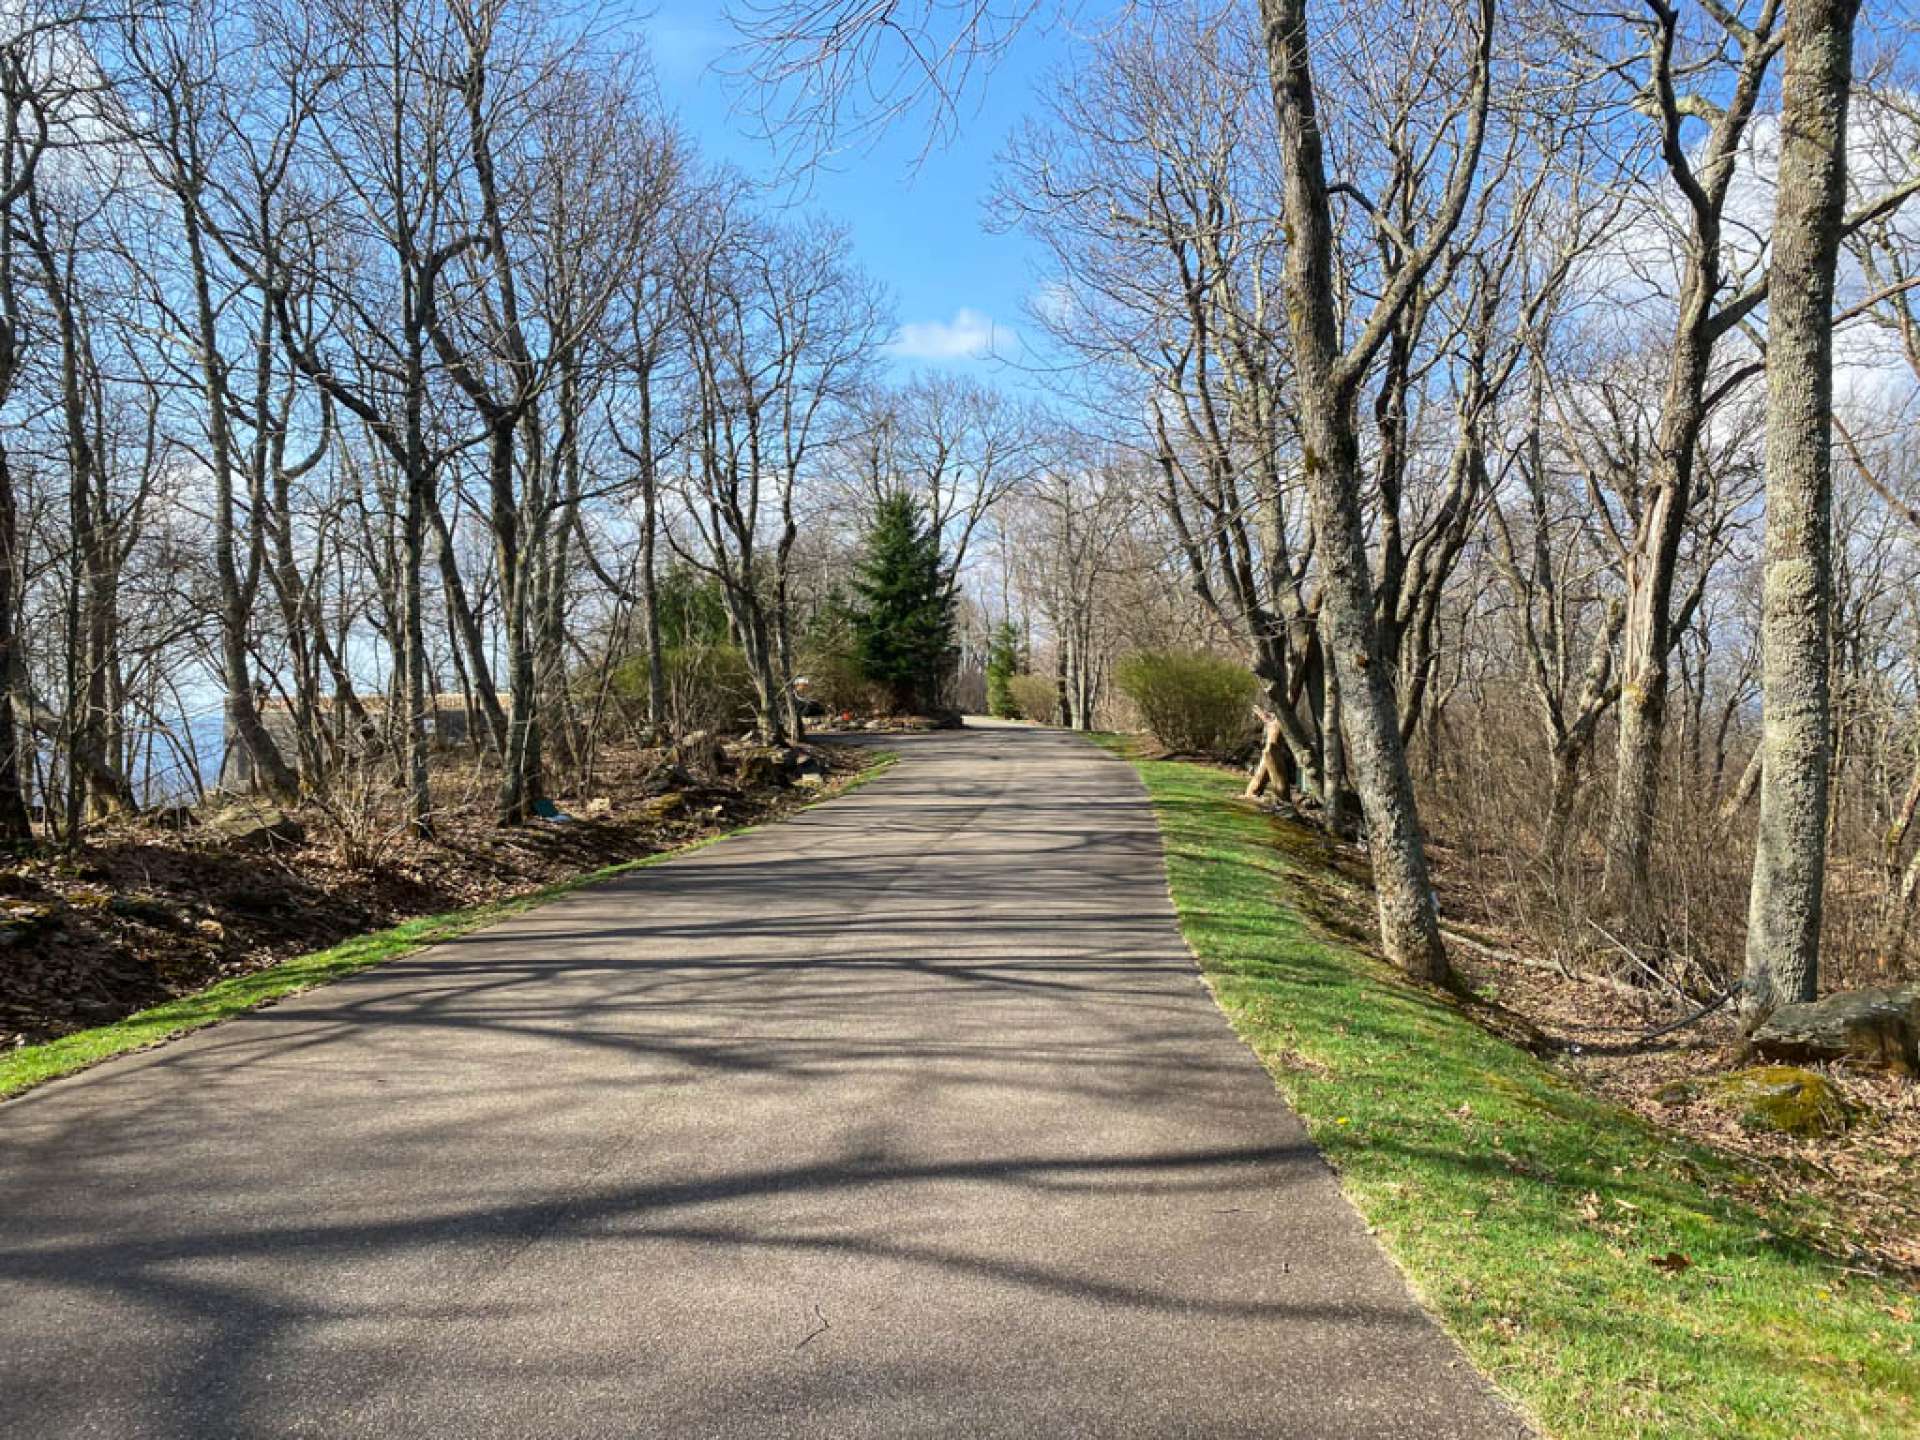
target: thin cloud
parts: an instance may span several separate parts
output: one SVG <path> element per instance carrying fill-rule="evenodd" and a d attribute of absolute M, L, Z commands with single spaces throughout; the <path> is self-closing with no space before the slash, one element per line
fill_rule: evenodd
<path fill-rule="evenodd" d="M 985 358 L 992 353 L 998 336 L 1009 332 L 982 311 L 964 307 L 957 310 L 950 321 L 922 321 L 902 325 L 888 348 L 890 353 L 899 358 L 919 360 L 965 360 Z"/>

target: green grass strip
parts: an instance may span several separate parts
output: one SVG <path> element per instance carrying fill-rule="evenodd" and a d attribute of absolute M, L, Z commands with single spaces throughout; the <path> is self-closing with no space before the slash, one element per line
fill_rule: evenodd
<path fill-rule="evenodd" d="M 750 833 L 775 820 L 709 836 L 666 851 L 607 866 L 522 894 L 413 920 L 353 938 L 331 948 L 296 957 L 139 1012 L 111 1024 L 75 1032 L 47 1042 L 15 1048 L 0 1058 L 0 1100 L 114 1057 L 159 1044 L 283 998 L 464 935 L 582 889 L 692 853 L 734 835 Z M 883 773 L 898 758 L 894 752 L 875 752 L 868 766 L 812 805 L 845 796 Z"/>
<path fill-rule="evenodd" d="M 1902 1287 L 1856 1274 L 1791 1237 L 1804 1217 L 1768 1208 L 1731 1158 L 1686 1142 L 1572 1086 L 1531 1055 L 1489 1033 L 1449 1000 L 1405 983 L 1384 963 L 1316 933 L 1286 899 L 1312 854 L 1267 814 L 1238 801 L 1239 779 L 1203 765 L 1139 760 L 1123 740 L 1101 742 L 1133 760 L 1151 795 L 1165 840 L 1172 893 L 1186 937 L 1218 1001 L 1339 1172 L 1345 1189 L 1420 1294 L 1474 1360 L 1550 1434 L 1561 1437 L 1777 1437 L 1781 1440 L 1920 1434 L 1920 1301 Z"/>

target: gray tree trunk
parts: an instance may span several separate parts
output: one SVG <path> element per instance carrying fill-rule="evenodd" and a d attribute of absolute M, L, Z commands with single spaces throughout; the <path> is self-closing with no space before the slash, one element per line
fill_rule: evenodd
<path fill-rule="evenodd" d="M 1373 582 L 1368 559 L 1354 405 L 1357 370 L 1341 352 L 1339 324 L 1334 308 L 1333 231 L 1321 133 L 1309 61 L 1306 0 L 1261 0 L 1263 38 L 1280 138 L 1285 218 L 1292 236 L 1286 260 L 1287 302 L 1306 481 L 1323 585 L 1322 633 L 1342 673 L 1345 740 L 1366 819 L 1382 944 L 1387 957 L 1417 979 L 1443 984 L 1449 973 L 1401 732 L 1392 678 L 1375 625 Z M 1390 304 L 1384 298 L 1370 325 L 1391 323 Z M 1402 286 L 1396 304 L 1404 304 L 1412 290 Z"/>
<path fill-rule="evenodd" d="M 666 683 L 658 600 L 657 558 L 658 502 L 656 455 L 654 446 L 651 386 L 652 372 L 650 355 L 645 355 L 638 375 L 640 474 L 643 508 L 641 538 L 640 580 L 648 671 L 648 725 L 656 744 L 666 738 L 667 722 L 665 703 Z"/>
<path fill-rule="evenodd" d="M 1831 494 L 1832 308 L 1846 185 L 1845 135 L 1851 77 L 1852 35 L 1859 0 L 1793 0 L 1787 8 L 1782 97 L 1782 144 L 1776 205 L 1767 360 L 1766 509 L 1763 618 L 1763 725 L 1759 823 L 1751 891 L 1743 1013 L 1750 1027 L 1781 1004 L 1811 1001 L 1816 994 L 1826 843 L 1831 740 L 1828 671 L 1831 571 Z"/>
<path fill-rule="evenodd" d="M 1358 816 L 1354 813 L 1355 799 L 1349 779 L 1343 728 L 1342 693 L 1338 666 L 1334 661 L 1334 649 L 1330 645 L 1323 650 L 1326 659 L 1322 689 L 1321 726 L 1324 758 L 1323 803 L 1324 824 L 1329 833 L 1350 840 L 1358 831 Z"/>
<path fill-rule="evenodd" d="M 1711 297 L 1697 272 L 1686 294 L 1657 439 L 1650 499 L 1641 523 L 1644 541 L 1629 555 L 1626 578 L 1628 596 L 1623 633 L 1615 789 L 1609 828 L 1604 890 L 1616 909 L 1630 915 L 1643 915 L 1649 899 L 1653 844 L 1669 685 L 1669 658 L 1673 643 L 1672 600 L 1679 551 L 1692 495 L 1694 463 L 1705 412 L 1705 387 L 1711 348 L 1701 335 Z"/>
<path fill-rule="evenodd" d="M 16 727 L 14 709 L 16 653 L 19 642 L 14 612 L 18 525 L 11 470 L 4 444 L 0 444 L 0 845 L 13 845 L 32 841 L 33 834 L 21 762 L 27 752 L 25 740 Z"/>
<path fill-rule="evenodd" d="M 504 756 L 507 751 L 509 722 L 498 693 L 487 654 L 486 640 L 459 568 L 452 530 L 441 505 L 432 506 L 429 517 L 435 531 L 443 591 L 451 624 L 465 653 L 464 668 L 486 726 L 488 740 L 497 756 Z"/>

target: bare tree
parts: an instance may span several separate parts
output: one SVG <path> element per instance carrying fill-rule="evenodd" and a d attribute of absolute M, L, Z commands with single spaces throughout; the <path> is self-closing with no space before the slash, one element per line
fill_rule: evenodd
<path fill-rule="evenodd" d="M 0 406 L 11 398 L 26 361 L 27 335 L 24 328 L 16 255 L 16 216 L 33 189 L 49 142 L 49 100 L 40 63 L 45 38 L 37 25 L 28 22 L 0 42 L 0 206 Z M 15 727 L 15 697 L 22 679 L 17 599 L 23 582 L 19 514 L 12 465 L 4 439 L 0 436 L 0 843 L 15 845 L 33 839 L 25 795 L 23 738 Z"/>
<path fill-rule="evenodd" d="M 1816 993 L 1829 812 L 1830 732 L 1828 631 L 1832 598 L 1831 485 L 1832 334 L 1835 278 L 1846 199 L 1846 138 L 1857 0 L 1795 0 L 1786 16 L 1779 169 L 1767 356 L 1768 401 L 1762 771 L 1743 1010 L 1751 1023 L 1780 1003 L 1811 1000 Z"/>
<path fill-rule="evenodd" d="M 717 579 L 753 676 L 759 730 L 772 741 L 795 736 L 800 719 L 793 691 L 790 568 L 797 532 L 796 491 L 816 452 L 824 453 L 834 424 L 860 389 L 862 371 L 882 336 L 879 300 L 864 278 L 844 264 L 834 231 L 820 226 L 780 227 L 749 213 L 745 195 L 736 194 L 708 215 L 705 231 L 687 236 L 681 262 L 683 320 L 695 398 L 695 438 L 684 464 L 687 517 L 698 541 L 687 557 Z"/>
<path fill-rule="evenodd" d="M 1448 969 L 1389 668 L 1375 620 L 1354 412 L 1357 390 L 1372 360 L 1413 300 L 1466 212 L 1480 158 L 1491 88 L 1493 3 L 1481 0 L 1473 21 L 1466 84 L 1451 100 L 1448 118 L 1460 126 L 1450 171 L 1426 235 L 1406 238 L 1374 307 L 1352 341 L 1343 343 L 1334 303 L 1334 231 L 1304 0 L 1262 0 L 1261 14 L 1284 173 L 1284 209 L 1292 237 L 1287 259 L 1288 308 L 1306 481 L 1319 548 L 1318 561 L 1324 595 L 1323 632 L 1349 682 L 1343 696 L 1346 737 L 1368 826 L 1382 941 L 1388 957 L 1417 977 L 1437 984 L 1447 979 Z"/>

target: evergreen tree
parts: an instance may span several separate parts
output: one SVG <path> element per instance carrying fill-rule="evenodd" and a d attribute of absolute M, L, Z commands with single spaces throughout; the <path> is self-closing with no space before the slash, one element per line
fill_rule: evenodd
<path fill-rule="evenodd" d="M 1009 619 L 1001 622 L 995 629 L 990 639 L 986 672 L 988 709 L 990 714 L 998 718 L 1009 719 L 1018 717 L 1019 709 L 1013 697 L 1010 682 L 1020 668 L 1020 635 Z"/>
<path fill-rule="evenodd" d="M 890 687 L 896 710 L 921 714 L 935 707 L 953 654 L 953 604 L 944 582 L 938 537 L 911 496 L 901 493 L 883 498 L 865 538 L 864 555 L 854 588 L 858 598 L 853 622 L 858 660 L 867 679 Z"/>

